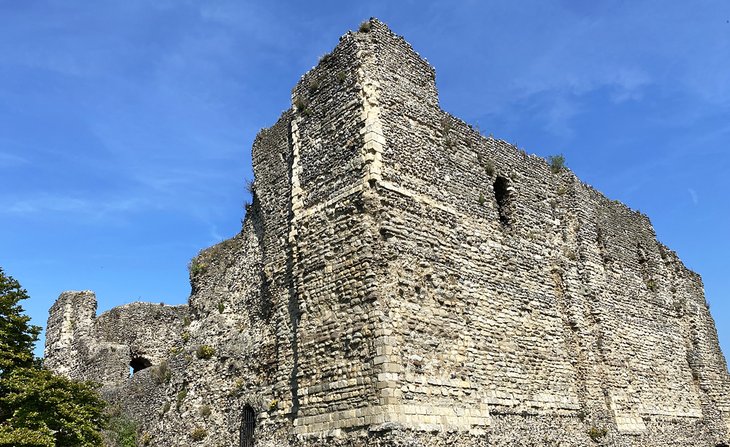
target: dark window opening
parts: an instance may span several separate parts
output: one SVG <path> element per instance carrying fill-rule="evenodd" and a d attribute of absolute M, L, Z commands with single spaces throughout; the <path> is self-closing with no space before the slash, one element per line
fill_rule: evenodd
<path fill-rule="evenodd" d="M 503 177 L 497 177 L 493 185 L 499 218 L 502 225 L 507 227 L 511 222 L 511 208 L 512 202 L 511 193 L 508 180 Z"/>
<path fill-rule="evenodd" d="M 250 405 L 246 405 L 243 410 L 241 428 L 240 447 L 254 447 L 254 433 L 256 422 L 256 417 L 255 412 Z"/>
<path fill-rule="evenodd" d="M 132 375 L 138 372 L 151 366 L 150 360 L 140 356 L 134 356 L 129 364 L 130 370 Z"/>

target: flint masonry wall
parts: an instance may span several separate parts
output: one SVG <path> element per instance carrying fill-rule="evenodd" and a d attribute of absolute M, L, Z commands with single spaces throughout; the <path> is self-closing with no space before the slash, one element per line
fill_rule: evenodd
<path fill-rule="evenodd" d="M 244 414 L 255 413 L 255 445 L 429 445 L 714 446 L 728 439 L 730 381 L 699 276 L 684 267 L 675 254 L 658 242 L 648 218 L 606 198 L 567 171 L 552 173 L 545 161 L 479 132 L 439 109 L 434 70 L 408 44 L 374 19 L 358 32 L 343 35 L 338 46 L 301 79 L 292 92 L 292 106 L 275 125 L 260 132 L 253 145 L 254 195 L 239 235 L 202 252 L 190 264 L 192 290 L 188 306 L 173 307 L 135 303 L 95 317 L 96 303 L 92 292 L 64 293 L 51 310 L 47 334 L 46 365 L 72 377 L 106 382 L 105 397 L 140 422 L 140 437 L 150 445 L 248 445 Z M 144 358 L 151 366 L 128 377 L 129 364 L 135 358 Z"/>
<path fill-rule="evenodd" d="M 136 302 L 115 308 L 96 317 L 97 301 L 94 293 L 90 291 L 64 292 L 51 309 L 46 338 L 55 342 L 47 344 L 45 355 L 45 366 L 78 380 L 93 380 L 108 386 L 115 386 L 125 383 L 130 375 L 131 363 L 143 368 L 158 363 L 168 356 L 169 340 L 176 338 L 182 326 L 183 316 L 187 311 L 186 306 L 168 306 L 157 304 Z"/>
<path fill-rule="evenodd" d="M 373 269 L 375 253 L 371 250 L 372 228 L 367 216 L 369 186 L 367 176 L 369 162 L 364 155 L 366 120 L 363 107 L 363 87 L 359 65 L 361 42 L 357 35 L 350 34 L 343 37 L 336 50 L 324 57 L 318 66 L 306 75 L 293 91 L 293 101 L 296 111 L 292 126 L 292 218 L 289 238 L 293 251 L 293 278 L 297 304 L 296 332 L 298 352 L 296 369 L 297 403 L 296 433 L 318 433 L 356 426 L 370 425 L 373 421 L 369 408 L 378 403 L 377 375 L 381 367 L 373 362 L 377 352 L 377 285 Z"/>
<path fill-rule="evenodd" d="M 697 277 L 686 269 L 657 242 L 648 219 L 606 199 L 567 173 L 553 175 L 544 161 L 529 156 L 506 143 L 485 137 L 438 109 L 432 69 L 419 58 L 406 42 L 386 32 L 374 38 L 369 74 L 380 86 L 381 119 L 387 149 L 382 152 L 383 180 L 377 193 L 386 200 L 381 229 L 384 248 L 396 261 L 390 271 L 391 294 L 401 307 L 392 322 L 397 335 L 394 356 L 401 357 L 402 373 L 394 377 L 404 403 L 405 421 L 450 423 L 456 426 L 475 425 L 468 416 L 487 403 L 492 414 L 509 413 L 595 414 L 597 425 L 604 410 L 614 419 L 619 433 L 646 433 L 645 420 L 673 419 L 693 428 L 702 416 L 705 433 L 692 432 L 687 439 L 711 438 L 727 428 L 728 414 L 720 418 L 712 411 L 701 412 L 701 400 L 713 400 L 715 408 L 727 408 L 728 384 L 724 361 L 711 353 L 704 358 L 711 370 L 725 372 L 723 386 L 711 378 L 705 385 L 687 359 L 694 358 L 686 327 L 670 316 L 688 311 L 703 320 L 708 313 Z M 700 338 L 716 339 L 713 325 L 690 323 Z M 456 411 L 458 418 L 434 417 L 434 405 L 440 402 Z M 608 273 L 593 261 L 601 255 L 614 260 Z M 604 408 L 589 408 L 599 401 Z M 472 410 L 458 411 L 458 404 Z"/>

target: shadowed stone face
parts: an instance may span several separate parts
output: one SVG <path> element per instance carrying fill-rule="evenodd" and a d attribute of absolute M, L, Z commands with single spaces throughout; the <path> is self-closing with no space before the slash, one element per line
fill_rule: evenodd
<path fill-rule="evenodd" d="M 556 445 L 571 446 L 715 446 L 727 441 L 730 422 L 730 381 L 699 276 L 685 268 L 674 252 L 659 243 L 647 217 L 603 196 L 566 170 L 553 171 L 546 161 L 479 132 L 439 108 L 433 69 L 401 38 L 375 19 L 343 36 L 338 46 L 299 81 L 292 93 L 292 107 L 271 127 L 260 132 L 253 145 L 254 195 L 239 235 L 206 250 L 190 263 L 192 293 L 186 307 L 133 302 L 97 316 L 93 292 L 64 292 L 49 312 L 45 365 L 71 377 L 102 382 L 105 396 L 135 418 L 153 446 L 221 445 L 464 446 Z"/>

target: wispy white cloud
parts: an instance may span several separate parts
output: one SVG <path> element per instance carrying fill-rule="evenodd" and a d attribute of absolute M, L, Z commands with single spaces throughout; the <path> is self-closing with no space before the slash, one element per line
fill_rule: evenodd
<path fill-rule="evenodd" d="M 692 188 L 688 188 L 688 192 L 694 205 L 698 205 L 699 201 L 697 192 L 693 189 Z"/>
<path fill-rule="evenodd" d="M 0 167 L 12 167 L 29 163 L 28 159 L 19 155 L 5 152 L 0 152 Z"/>
<path fill-rule="evenodd" d="M 47 216 L 53 214 L 74 214 L 80 217 L 98 219 L 110 216 L 142 211 L 157 206 L 145 198 L 122 198 L 107 200 L 100 198 L 75 197 L 42 193 L 35 196 L 18 199 L 10 197 L 0 197 L 0 214 L 11 216 L 19 216 L 40 215 Z"/>
<path fill-rule="evenodd" d="M 574 130 L 570 123 L 573 118 L 580 113 L 580 107 L 576 101 L 566 97 L 558 96 L 548 107 L 545 120 L 545 129 L 555 135 L 563 137 L 572 137 Z"/>

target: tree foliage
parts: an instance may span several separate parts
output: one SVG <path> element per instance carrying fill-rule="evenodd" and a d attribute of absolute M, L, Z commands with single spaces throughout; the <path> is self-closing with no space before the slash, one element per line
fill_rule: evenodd
<path fill-rule="evenodd" d="M 0 377 L 15 368 L 32 366 L 34 358 L 32 352 L 33 346 L 38 338 L 40 327 L 29 325 L 30 317 L 23 314 L 23 308 L 17 303 L 28 298 L 27 293 L 14 278 L 5 275 L 0 266 Z"/>
<path fill-rule="evenodd" d="M 104 425 L 104 403 L 94 386 L 58 376 L 40 367 L 40 362 L 35 361 L 32 350 L 41 328 L 29 324 L 30 318 L 24 314 L 19 302 L 28 298 L 27 292 L 12 277 L 6 276 L 0 267 L 0 447 L 94 447 L 102 445 L 100 432 Z"/>
<path fill-rule="evenodd" d="M 0 381 L 0 417 L 3 421 L 0 427 L 0 446 L 31 445 L 65 447 L 89 447 L 101 445 L 100 429 L 103 425 L 103 412 L 104 404 L 96 390 L 88 384 L 70 380 L 39 368 L 17 368 Z"/>

